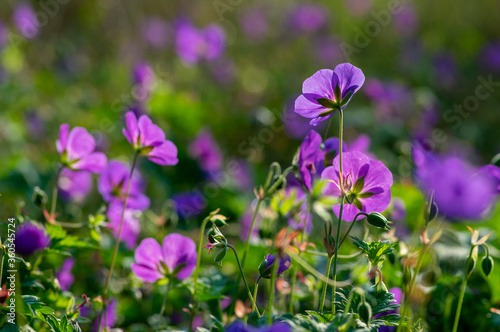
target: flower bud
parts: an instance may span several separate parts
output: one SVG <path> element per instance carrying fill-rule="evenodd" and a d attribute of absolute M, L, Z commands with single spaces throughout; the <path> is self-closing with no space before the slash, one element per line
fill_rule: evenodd
<path fill-rule="evenodd" d="M 381 214 L 377 212 L 373 212 L 367 215 L 367 220 L 369 224 L 378 228 L 386 230 L 389 230 L 390 228 L 388 220 Z"/>
<path fill-rule="evenodd" d="M 220 227 L 227 226 L 227 225 L 226 221 L 222 218 L 215 218 L 213 221 L 214 224 L 218 227 Z"/>
<path fill-rule="evenodd" d="M 467 268 L 467 274 L 466 272 L 467 278 L 468 278 L 474 270 L 476 265 L 476 259 L 469 257 L 467 260 L 466 264 Z"/>
<path fill-rule="evenodd" d="M 33 195 L 32 198 L 33 203 L 38 207 L 42 207 L 47 204 L 48 200 L 47 194 L 41 189 L 37 186 L 34 189 Z"/>
<path fill-rule="evenodd" d="M 492 271 L 494 266 L 494 262 L 492 258 L 488 255 L 482 259 L 481 266 L 482 270 L 486 277 L 488 277 Z"/>
<path fill-rule="evenodd" d="M 372 309 L 370 305 L 365 301 L 364 301 L 360 303 L 358 307 L 358 313 L 360 317 L 360 319 L 368 325 L 371 320 L 372 316 Z"/>
<path fill-rule="evenodd" d="M 216 234 L 216 232 L 213 228 L 209 230 L 208 235 L 208 241 L 213 244 L 213 243 L 217 242 L 216 241 L 214 237 Z"/>

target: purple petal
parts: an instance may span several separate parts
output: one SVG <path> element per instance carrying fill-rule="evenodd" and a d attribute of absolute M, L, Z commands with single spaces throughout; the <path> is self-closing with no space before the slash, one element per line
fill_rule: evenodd
<path fill-rule="evenodd" d="M 67 124 L 62 124 L 60 127 L 59 138 L 56 142 L 56 147 L 59 154 L 62 154 L 66 148 L 68 135 L 69 133 L 69 125 Z"/>
<path fill-rule="evenodd" d="M 375 187 L 380 187 L 385 190 L 389 189 L 393 183 L 393 179 L 392 174 L 382 162 L 375 160 L 371 160 L 370 165 L 370 172 L 366 175 L 365 179 L 363 192 L 368 191 L 376 190 Z"/>
<path fill-rule="evenodd" d="M 130 144 L 135 145 L 137 144 L 139 135 L 139 130 L 138 128 L 136 115 L 133 112 L 129 111 L 131 112 L 127 112 L 125 119 L 126 124 L 126 128 L 123 128 L 123 133 L 129 142 Z"/>
<path fill-rule="evenodd" d="M 127 203 L 127 207 L 131 209 L 134 209 L 142 211 L 146 210 L 150 205 L 150 199 L 144 194 L 140 193 L 136 193 L 134 194 L 130 194 Z"/>
<path fill-rule="evenodd" d="M 66 150 L 68 154 L 68 160 L 71 161 L 80 159 L 87 156 L 93 152 L 95 148 L 95 141 L 93 137 L 89 134 L 85 128 L 81 127 L 74 127 L 69 134 L 67 142 Z"/>
<path fill-rule="evenodd" d="M 344 98 L 347 94 L 349 92 L 353 90 L 353 94 L 359 90 L 363 84 L 365 80 L 365 76 L 360 69 L 354 66 L 349 63 L 344 63 L 336 66 L 334 72 L 338 77 L 338 81 L 340 86 L 342 98 Z"/>
<path fill-rule="evenodd" d="M 313 94 L 329 99 L 334 100 L 334 90 L 335 86 L 332 86 L 334 71 L 327 69 L 323 69 L 318 71 L 312 76 L 304 81 L 302 89 L 303 94 Z"/>
<path fill-rule="evenodd" d="M 371 142 L 369 136 L 363 134 L 359 136 L 353 141 L 349 144 L 348 149 L 350 151 L 357 151 L 362 152 L 366 154 L 370 146 Z"/>
<path fill-rule="evenodd" d="M 348 222 L 352 222 L 357 214 L 362 211 L 360 211 L 354 204 L 344 204 L 342 218 L 342 220 Z M 332 209 L 338 219 L 340 212 L 340 204 L 335 204 Z"/>
<path fill-rule="evenodd" d="M 321 99 L 321 96 L 315 95 L 306 94 L 302 94 L 296 99 L 295 104 L 295 112 L 306 118 L 316 118 L 322 113 L 329 110 L 328 109 L 319 104 L 316 100 L 316 97 Z"/>
<path fill-rule="evenodd" d="M 178 162 L 177 153 L 177 149 L 173 142 L 169 141 L 170 140 L 165 140 L 162 145 L 155 147 L 148 155 L 149 160 L 155 163 L 162 165 L 176 165 Z"/>
<path fill-rule="evenodd" d="M 334 182 L 335 183 L 329 182 L 328 182 L 324 190 L 324 194 L 327 195 L 336 197 L 340 197 L 341 193 L 338 184 L 338 172 L 335 167 L 331 166 L 329 167 L 328 167 L 322 172 L 321 176 L 322 180 L 326 181 L 330 180 Z"/>
<path fill-rule="evenodd" d="M 225 45 L 225 34 L 223 29 L 217 24 L 211 24 L 206 27 L 203 31 L 204 37 L 205 35 L 206 45 L 205 56 L 207 60 L 213 60 L 219 57 L 223 53 Z"/>
<path fill-rule="evenodd" d="M 163 278 L 163 276 L 158 270 L 154 269 L 152 269 L 149 267 L 138 264 L 132 263 L 131 268 L 132 272 L 139 278 L 146 282 L 150 282 L 153 283 L 157 281 L 159 279 Z"/>
<path fill-rule="evenodd" d="M 95 152 L 85 157 L 84 157 L 75 163 L 71 165 L 71 169 L 87 171 L 95 173 L 99 173 L 105 169 L 107 165 L 107 158 L 104 153 L 100 152 Z"/>
<path fill-rule="evenodd" d="M 180 280 L 188 278 L 192 273 L 195 267 L 197 258 L 196 246 L 193 240 L 187 237 L 182 236 L 181 234 L 174 233 L 168 235 L 164 238 L 162 246 L 165 262 L 170 271 L 171 272 L 181 265 L 184 265 L 176 276 Z"/>
<path fill-rule="evenodd" d="M 158 146 L 162 144 L 165 139 L 165 135 L 163 131 L 157 125 L 153 124 L 150 118 L 146 115 L 142 115 L 139 119 L 138 126 L 140 134 L 140 143 L 141 147 L 154 146 Z"/>
<path fill-rule="evenodd" d="M 126 209 L 124 215 L 122 230 L 120 238 L 120 241 L 126 244 L 127 248 L 132 249 L 135 247 L 140 231 L 140 225 L 138 220 L 135 216 L 136 211 L 130 209 Z M 119 230 L 121 221 L 121 217 L 123 212 L 123 205 L 117 202 L 110 204 L 106 215 L 107 215 L 109 222 L 108 228 L 109 227 L 117 238 Z"/>
<path fill-rule="evenodd" d="M 134 255 L 136 263 L 142 266 L 147 267 L 153 270 L 157 270 L 159 265 L 161 261 L 164 261 L 164 258 L 161 246 L 159 244 L 155 239 L 151 238 L 145 238 L 140 244 L 137 248 Z"/>

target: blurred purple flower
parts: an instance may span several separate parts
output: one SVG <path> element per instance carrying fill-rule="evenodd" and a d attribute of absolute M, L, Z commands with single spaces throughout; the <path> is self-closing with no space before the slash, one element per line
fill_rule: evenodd
<path fill-rule="evenodd" d="M 193 240 L 180 234 L 174 233 L 166 236 L 163 241 L 162 246 L 153 238 L 147 238 L 142 241 L 135 251 L 135 262 L 132 266 L 132 270 L 137 277 L 147 282 L 155 282 L 159 279 L 166 277 L 164 276 L 174 277 L 180 280 L 188 278 L 192 273 L 195 267 L 197 259 L 196 245 Z M 172 273 L 176 273 L 176 275 L 168 275 Z"/>
<path fill-rule="evenodd" d="M 195 139 L 189 146 L 189 155 L 193 158 L 197 160 L 199 165 L 201 169 L 207 172 L 216 172 L 221 170 L 222 164 L 223 159 L 222 154 L 218 145 L 215 141 L 213 137 L 211 132 L 207 129 L 203 129 L 198 132 Z"/>
<path fill-rule="evenodd" d="M 168 24 L 160 18 L 156 17 L 152 17 L 145 20 L 142 24 L 141 30 L 143 39 L 152 47 L 161 50 L 166 48 L 168 42 L 169 28 Z"/>
<path fill-rule="evenodd" d="M 291 211 L 293 212 L 297 212 L 288 216 L 288 224 L 292 229 L 297 230 L 302 230 L 304 225 L 304 219 L 307 213 L 307 196 L 305 192 L 299 187 L 293 186 L 289 186 L 286 190 L 286 197 L 294 196 L 296 203 L 301 203 L 298 207 L 298 211 Z M 306 228 L 306 233 L 309 234 L 312 230 L 312 215 L 310 212 L 307 217 Z"/>
<path fill-rule="evenodd" d="M 313 178 L 320 175 L 323 169 L 322 163 L 324 158 L 324 154 L 320 147 L 322 142 L 321 136 L 315 131 L 311 130 L 302 143 L 299 149 L 298 158 L 297 160 L 298 172 L 300 179 L 303 184 L 308 191 L 312 191 L 312 186 Z"/>
<path fill-rule="evenodd" d="M 232 179 L 237 187 L 242 191 L 251 190 L 253 186 L 253 181 L 251 173 L 250 165 L 245 159 L 232 158 L 227 161 L 225 169 L 231 175 Z"/>
<path fill-rule="evenodd" d="M 260 41 L 264 39 L 268 31 L 268 20 L 265 11 L 260 8 L 255 7 L 247 10 L 242 14 L 240 18 L 240 22 L 243 32 L 247 38 L 253 41 Z"/>
<path fill-rule="evenodd" d="M 442 87 L 447 89 L 451 89 L 458 85 L 459 74 L 456 62 L 454 57 L 452 53 L 447 52 L 443 52 L 434 56 L 433 61 L 433 76 L 436 83 Z"/>
<path fill-rule="evenodd" d="M 339 108 L 344 109 L 351 99 L 354 93 L 358 91 L 365 81 L 365 77 L 360 69 L 348 63 L 344 63 L 336 66 L 335 70 L 325 69 L 320 70 L 312 76 L 304 81 L 302 89 L 303 94 L 298 97 L 295 102 L 295 112 L 307 118 L 312 118 L 310 125 L 316 125 L 320 122 L 329 119 Z"/>
<path fill-rule="evenodd" d="M 389 289 L 390 290 L 388 291 L 394 295 L 395 303 L 400 304 L 402 303 L 403 293 L 400 287 L 396 287 Z M 384 312 L 374 316 L 373 319 L 391 314 L 397 314 L 399 313 L 399 309 L 395 310 Z M 388 332 L 395 331 L 395 327 L 391 326 L 383 326 L 379 327 L 378 332 Z"/>
<path fill-rule="evenodd" d="M 407 215 L 407 211 L 406 206 L 404 202 L 401 198 L 397 197 L 394 197 L 391 202 L 391 209 L 390 213 L 388 217 L 389 220 L 399 222 L 403 222 L 405 219 Z"/>
<path fill-rule="evenodd" d="M 27 127 L 27 133 L 32 139 L 39 140 L 43 138 L 46 134 L 46 126 L 45 122 L 38 114 L 34 109 L 29 111 L 25 112 L 25 120 Z M 1 43 L 0 39 L 0 49 L 1 51 Z M 0 38 L 1 40 L 1 31 L 0 32 Z M 1 26 L 0 29 L 1 30 Z"/>
<path fill-rule="evenodd" d="M 20 2 L 15 6 L 13 14 L 13 20 L 14 24 L 23 37 L 28 39 L 32 39 L 36 37 L 39 33 L 39 24 L 37 20 L 36 15 L 30 3 L 26 2 Z"/>
<path fill-rule="evenodd" d="M 340 46 L 341 42 L 339 40 L 330 38 L 320 38 L 315 44 L 315 48 L 316 52 L 315 53 L 316 57 L 320 62 L 320 63 L 324 65 L 329 66 L 333 63 L 338 63 L 343 57 L 343 52 Z"/>
<path fill-rule="evenodd" d="M 364 91 L 366 95 L 372 100 L 377 111 L 375 113 L 379 122 L 405 119 L 412 107 L 413 96 L 408 88 L 402 84 L 397 82 L 383 82 L 376 79 L 371 79 L 367 81 Z"/>
<path fill-rule="evenodd" d="M 288 137 L 296 139 L 303 139 L 309 132 L 311 130 L 310 121 L 309 119 L 305 118 L 297 113 L 295 111 L 294 100 L 286 104 L 283 110 L 282 120 L 285 132 Z M 317 125 L 316 129 L 319 133 L 325 128 L 325 124 L 326 123 L 322 122 Z"/>
<path fill-rule="evenodd" d="M 122 230 L 120 238 L 121 242 L 125 243 L 126 247 L 131 250 L 131 249 L 135 248 L 140 232 L 140 225 L 139 221 L 136 217 L 136 215 L 139 211 L 136 210 L 126 209 L 124 215 Z M 123 212 L 123 205 L 119 203 L 115 202 L 109 205 L 107 212 L 107 217 L 109 221 L 108 227 L 110 228 L 116 238 L 118 234 L 121 221 L 121 217 Z"/>
<path fill-rule="evenodd" d="M 150 161 L 160 165 L 175 165 L 178 163 L 177 154 L 177 147 L 170 141 L 165 139 L 165 135 L 162 129 L 156 125 L 152 123 L 151 119 L 147 116 L 142 114 L 138 121 L 136 115 L 132 112 L 128 112 L 126 115 L 126 128 L 123 128 L 123 134 L 134 148 L 137 151 L 143 156 L 147 156 Z"/>
<path fill-rule="evenodd" d="M 327 21 L 326 13 L 328 12 L 322 5 L 314 4 L 302 4 L 293 9 L 290 15 L 289 21 L 293 29 L 298 32 L 310 33 L 318 31 L 326 25 Z"/>
<path fill-rule="evenodd" d="M 413 152 L 413 157 L 416 167 L 416 174 L 417 182 L 426 194 L 434 193 L 434 199 L 438 207 L 440 214 L 451 220 L 459 219 L 472 220 L 479 220 L 484 218 L 489 211 L 496 198 L 496 184 L 492 180 L 490 175 L 480 172 L 460 159 L 450 156 L 440 157 L 425 151 L 420 147 L 416 146 Z"/>
<path fill-rule="evenodd" d="M 343 141 L 342 147 L 342 151 L 349 152 L 356 151 L 361 152 L 374 160 L 376 158 L 368 152 L 371 142 L 369 136 L 363 134 L 360 135 L 348 145 Z M 325 156 L 324 165 L 327 166 L 331 166 L 334 158 L 338 156 L 339 150 L 339 139 L 336 137 L 332 137 L 324 140 L 324 152 Z"/>
<path fill-rule="evenodd" d="M 500 167 L 499 167 L 495 165 L 487 165 L 480 168 L 479 171 L 480 174 L 485 174 L 489 176 L 496 185 L 496 190 L 497 194 L 500 194 Z"/>
<path fill-rule="evenodd" d="M 499 41 L 487 43 L 480 52 L 479 56 L 479 60 L 481 65 L 485 70 L 499 72 L 500 70 L 500 43 Z"/>
<path fill-rule="evenodd" d="M 203 29 L 198 29 L 189 21 L 185 19 L 182 19 L 177 22 L 176 33 L 176 52 L 183 62 L 188 65 L 193 65 L 202 60 L 213 61 L 223 54 L 226 42 L 225 32 L 219 25 L 215 23 L 208 25 Z"/>
<path fill-rule="evenodd" d="M 290 332 L 293 330 L 286 323 L 280 322 L 275 323 L 271 326 L 267 326 L 255 327 L 248 325 L 244 325 L 246 324 L 238 320 L 231 323 L 225 330 L 227 332 Z"/>
<path fill-rule="evenodd" d="M 346 7 L 350 14 L 357 17 L 366 15 L 369 13 L 373 6 L 373 0 L 345 0 L 345 3 Z"/>
<path fill-rule="evenodd" d="M 94 152 L 95 148 L 95 139 L 89 134 L 85 128 L 81 127 L 74 127 L 70 132 L 68 124 L 62 124 L 60 127 L 59 138 L 56 142 L 56 148 L 60 155 L 60 160 L 62 165 L 72 170 L 79 170 L 97 173 L 101 172 L 106 166 L 107 159 L 103 152 Z"/>
<path fill-rule="evenodd" d="M 272 270 L 276 260 L 277 254 L 272 255 L 268 254 L 259 267 L 260 277 L 265 278 L 271 278 Z M 277 269 L 277 276 L 279 276 L 285 271 L 289 269 L 291 265 L 291 259 L 287 253 L 283 253 L 279 260 L 279 265 Z"/>
<path fill-rule="evenodd" d="M 100 174 L 98 182 L 98 189 L 106 202 L 111 203 L 119 202 L 123 205 L 128 184 L 128 180 L 130 173 L 130 169 L 122 162 L 115 160 L 111 160 L 108 165 L 105 171 Z M 149 207 L 150 201 L 148 197 L 143 194 L 144 184 L 141 177 L 137 171 L 134 171 L 130 184 L 129 197 L 127 203 L 127 208 L 140 210 L 143 211 Z"/>
<path fill-rule="evenodd" d="M 403 36 L 408 36 L 414 34 L 418 28 L 419 23 L 418 14 L 414 5 L 410 3 L 404 3 L 398 11 L 394 16 L 395 31 L 399 34 Z"/>
<path fill-rule="evenodd" d="M 56 274 L 56 277 L 59 282 L 61 289 L 68 292 L 73 283 L 75 278 L 71 271 L 73 268 L 75 264 L 75 259 L 71 257 L 65 260 Z"/>
<path fill-rule="evenodd" d="M 392 174 L 382 162 L 371 159 L 362 153 L 357 151 L 343 153 L 343 181 L 347 197 L 345 200 L 342 219 L 350 223 L 359 212 L 369 213 L 374 212 L 383 212 L 389 205 L 391 198 L 391 192 L 390 188 L 393 183 Z M 324 193 L 336 197 L 341 197 L 341 192 L 339 186 L 339 157 L 337 156 L 333 161 L 333 165 L 325 169 L 321 176 L 323 180 L 332 181 L 328 183 Z M 339 217 L 340 202 L 333 206 L 334 213 Z"/>
<path fill-rule="evenodd" d="M 66 200 L 73 201 L 78 203 L 82 203 L 91 191 L 93 186 L 92 174 L 88 172 L 84 171 L 73 171 L 69 169 L 64 168 L 61 172 L 58 183 L 59 188 L 61 193 L 61 197 Z"/>
<path fill-rule="evenodd" d="M 50 238 L 45 229 L 40 226 L 31 223 L 27 223 L 18 227 L 16 231 L 16 237 L 14 242 L 16 251 L 19 255 L 24 256 L 29 256 L 38 251 L 47 248 L 50 244 Z"/>
<path fill-rule="evenodd" d="M 211 73 L 214 79 L 219 83 L 223 85 L 227 85 L 233 83 L 236 77 L 236 67 L 234 63 L 231 59 L 220 58 L 210 63 L 212 64 L 210 66 Z"/>
<path fill-rule="evenodd" d="M 177 214 L 181 217 L 185 219 L 193 218 L 199 215 L 203 212 L 206 207 L 207 203 L 206 198 L 198 191 L 190 191 L 176 194 L 172 197 L 176 205 Z"/>
<path fill-rule="evenodd" d="M 112 300 L 106 307 L 106 312 L 102 315 L 101 320 L 101 329 L 104 327 L 110 329 L 114 327 L 116 323 L 117 317 L 117 302 L 116 300 Z M 95 320 L 93 328 L 95 332 L 99 332 L 98 329 L 98 319 Z"/>
<path fill-rule="evenodd" d="M 250 230 L 251 225 L 254 212 L 254 208 L 248 208 L 243 214 L 240 218 L 239 222 L 240 226 L 240 238 L 242 241 L 246 241 Z M 262 220 L 261 214 L 257 214 L 252 232 L 250 239 L 251 241 L 259 238 L 259 226 Z"/>
<path fill-rule="evenodd" d="M 155 80 L 155 75 L 153 70 L 150 65 L 146 62 L 142 62 L 135 63 L 132 73 L 132 77 L 134 85 L 134 96 L 136 100 L 144 102 L 149 98 L 151 91 L 153 85 Z"/>

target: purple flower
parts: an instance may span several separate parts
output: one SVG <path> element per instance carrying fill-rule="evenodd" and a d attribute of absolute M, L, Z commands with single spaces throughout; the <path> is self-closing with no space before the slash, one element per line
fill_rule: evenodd
<path fill-rule="evenodd" d="M 175 165 L 178 163 L 177 154 L 177 147 L 170 141 L 165 139 L 165 135 L 162 129 L 155 125 L 148 116 L 142 115 L 138 121 L 136 115 L 132 112 L 128 112 L 126 115 L 126 128 L 123 128 L 123 134 L 134 148 L 137 151 L 142 155 L 147 156 L 149 160 L 160 165 Z"/>
<path fill-rule="evenodd" d="M 140 231 L 140 224 L 138 219 L 136 218 L 137 210 L 126 209 L 124 215 L 122 230 L 120 238 L 120 241 L 125 243 L 126 247 L 129 249 L 135 248 Z M 107 217 L 109 221 L 109 227 L 113 233 L 115 237 L 118 237 L 118 234 L 121 221 L 121 217 L 123 212 L 123 205 L 119 203 L 115 202 L 108 207 L 107 213 Z"/>
<path fill-rule="evenodd" d="M 142 241 L 135 251 L 135 262 L 132 266 L 132 270 L 137 277 L 147 282 L 155 282 L 159 279 L 166 277 L 174 277 L 180 280 L 188 278 L 192 273 L 195 267 L 197 258 L 196 246 L 193 240 L 187 237 L 174 233 L 166 236 L 163 241 L 162 246 L 153 238 L 147 238 Z"/>
<path fill-rule="evenodd" d="M 103 152 L 94 152 L 95 148 L 95 139 L 89 134 L 85 128 L 79 127 L 74 127 L 70 132 L 70 128 L 68 124 L 62 124 L 60 127 L 59 138 L 56 142 L 56 148 L 60 155 L 62 165 L 72 170 L 79 170 L 97 173 L 101 172 L 106 166 L 107 159 Z"/>
<path fill-rule="evenodd" d="M 298 158 L 297 160 L 298 172 L 300 179 L 305 187 L 308 191 L 312 191 L 312 181 L 314 176 L 319 176 L 319 175 L 323 169 L 322 163 L 324 158 L 324 154 L 320 147 L 322 142 L 321 136 L 313 130 L 311 130 L 302 143 L 299 149 Z"/>
<path fill-rule="evenodd" d="M 193 65 L 203 59 L 211 61 L 216 59 L 223 54 L 226 42 L 224 30 L 217 24 L 211 24 L 207 26 L 202 30 L 197 29 L 189 20 L 179 20 L 177 25 L 176 48 L 177 53 L 183 62 L 188 65 Z"/>
<path fill-rule="evenodd" d="M 485 45 L 481 51 L 479 57 L 480 63 L 484 68 L 485 70 L 490 71 L 496 71 L 496 72 L 500 71 L 500 42 L 492 42 Z"/>
<path fill-rule="evenodd" d="M 324 27 L 327 21 L 327 18 L 325 14 L 327 11 L 323 6 L 319 5 L 308 4 L 304 4 L 296 7 L 292 12 L 290 16 L 290 23 L 295 30 L 299 32 L 310 33 L 317 31 Z"/>
<path fill-rule="evenodd" d="M 210 131 L 206 129 L 202 129 L 197 135 L 195 139 L 189 146 L 189 155 L 194 158 L 198 160 L 198 163 L 201 169 L 207 172 L 216 172 L 220 170 L 222 166 L 223 159 L 222 154 L 218 145 L 215 141 Z"/>
<path fill-rule="evenodd" d="M 34 11 L 30 3 L 25 2 L 21 2 L 15 7 L 13 15 L 13 20 L 15 25 L 17 29 L 21 34 L 24 38 L 31 39 L 35 38 L 39 32 L 39 25 Z"/>
<path fill-rule="evenodd" d="M 265 259 L 261 264 L 259 268 L 260 277 L 268 279 L 271 278 L 272 270 L 276 260 L 277 254 L 272 255 L 268 254 Z M 285 271 L 289 269 L 291 265 L 291 260 L 289 256 L 285 253 L 283 253 L 279 260 L 279 265 L 277 269 L 277 276 L 279 276 Z"/>
<path fill-rule="evenodd" d="M 459 73 L 455 59 L 452 53 L 448 52 L 444 52 L 434 56 L 433 62 L 434 76 L 435 82 L 444 88 L 451 89 L 457 85 Z"/>
<path fill-rule="evenodd" d="M 395 31 L 399 34 L 403 36 L 408 36 L 413 34 L 417 30 L 419 22 L 418 18 L 418 14 L 416 10 L 415 6 L 410 3 L 405 3 L 398 12 L 394 14 Z"/>
<path fill-rule="evenodd" d="M 343 58 L 342 48 L 340 46 L 341 42 L 336 39 L 326 38 L 322 38 L 315 42 L 315 47 L 316 51 L 315 54 L 320 63 L 325 65 L 329 65 L 337 62 Z"/>
<path fill-rule="evenodd" d="M 117 318 L 117 302 L 116 300 L 112 300 L 106 307 L 106 312 L 102 315 L 101 322 L 101 330 L 103 327 L 112 328 L 115 326 Z M 99 332 L 98 329 L 98 318 L 94 323 L 94 330 L 95 332 Z"/>
<path fill-rule="evenodd" d="M 240 23 L 244 34 L 251 40 L 255 41 L 259 41 L 265 38 L 268 30 L 268 20 L 265 11 L 259 8 L 253 8 L 244 12 L 241 17 Z"/>
<path fill-rule="evenodd" d="M 397 197 L 394 197 L 391 202 L 391 211 L 388 218 L 389 219 L 393 221 L 402 222 L 404 221 L 407 215 L 407 210 L 406 206 L 404 202 L 401 198 Z"/>
<path fill-rule="evenodd" d="M 345 199 L 342 220 L 351 222 L 359 212 L 369 213 L 374 212 L 383 212 L 389 204 L 391 199 L 391 193 L 390 188 L 393 183 L 392 174 L 382 162 L 372 159 L 360 152 L 355 151 L 343 153 L 343 180 L 345 195 Z M 337 156 L 333 161 L 333 165 L 324 170 L 321 177 L 329 182 L 325 190 L 325 194 L 341 198 L 341 191 L 339 185 L 339 157 Z M 340 206 L 340 202 L 333 206 L 334 213 L 339 217 Z"/>
<path fill-rule="evenodd" d="M 128 179 L 130 175 L 130 169 L 123 163 L 112 159 L 109 163 L 107 168 L 100 174 L 98 182 L 98 189 L 106 202 L 110 203 L 119 202 L 123 205 L 128 184 Z M 130 184 L 129 197 L 127 203 L 127 208 L 140 210 L 144 210 L 149 207 L 150 201 L 148 197 L 143 194 L 144 184 L 141 177 L 137 171 L 134 171 Z"/>
<path fill-rule="evenodd" d="M 27 223 L 18 227 L 16 231 L 16 237 L 14 242 L 16 251 L 19 255 L 24 256 L 29 256 L 38 251 L 47 248 L 50 244 L 50 237 L 43 228 L 31 223 Z"/>
<path fill-rule="evenodd" d="M 371 142 L 370 138 L 366 135 L 360 135 L 353 141 L 348 145 L 343 141 L 342 147 L 342 151 L 348 152 L 356 151 L 361 152 L 373 159 L 376 159 L 368 152 Z M 332 165 L 333 159 L 338 156 L 339 150 L 339 139 L 336 137 L 332 137 L 325 140 L 324 144 L 324 148 L 325 158 L 324 165 Z"/>
<path fill-rule="evenodd" d="M 181 217 L 185 219 L 193 218 L 201 214 L 206 207 L 207 202 L 204 196 L 198 191 L 189 191 L 185 192 L 176 194 L 172 197 L 176 205 L 177 214 Z"/>
<path fill-rule="evenodd" d="M 73 268 L 75 264 L 75 259 L 71 257 L 69 258 L 68 258 L 64 261 L 56 275 L 57 280 L 58 280 L 62 290 L 68 291 L 73 283 L 75 278 L 71 271 Z"/>
<path fill-rule="evenodd" d="M 485 166 L 484 166 L 479 169 L 479 173 L 486 174 L 490 176 L 492 180 L 496 185 L 496 192 L 500 194 L 500 167 L 499 167 L 495 165 L 487 165 Z"/>
<path fill-rule="evenodd" d="M 61 174 L 58 182 L 58 186 L 61 192 L 61 197 L 66 200 L 74 201 L 80 203 L 82 203 L 90 192 L 92 190 L 93 184 L 92 174 L 88 172 L 82 171 L 73 171 L 69 169 L 65 168 L 61 171 Z"/>
<path fill-rule="evenodd" d="M 395 303 L 400 304 L 402 303 L 403 293 L 400 287 L 396 287 L 389 289 L 390 290 L 388 291 L 394 295 Z M 378 332 L 388 332 L 395 331 L 395 327 L 391 326 L 383 326 L 379 327 Z M 374 316 L 373 319 L 391 314 L 396 314 L 400 311 L 398 310 L 400 309 L 396 310 L 384 312 Z"/>
<path fill-rule="evenodd" d="M 288 224 L 292 229 L 297 230 L 302 230 L 304 225 L 304 219 L 307 213 L 307 196 L 305 192 L 299 187 L 290 186 L 286 190 L 286 197 L 293 197 L 297 205 L 298 205 L 296 209 L 291 212 L 288 216 Z M 306 227 L 306 231 L 309 235 L 313 227 L 312 222 L 312 215 L 310 212 L 307 217 Z"/>
<path fill-rule="evenodd" d="M 368 14 L 372 8 L 373 6 L 373 0 L 344 0 L 345 4 L 348 11 L 348 12 L 354 16 L 363 16 Z"/>
<path fill-rule="evenodd" d="M 271 326 L 267 326 L 255 327 L 247 325 L 241 321 L 237 320 L 230 324 L 225 330 L 227 332 L 292 332 L 291 328 L 286 323 L 280 322 L 275 323 Z"/>
<path fill-rule="evenodd" d="M 340 109 L 344 109 L 352 97 L 361 87 L 365 81 L 365 77 L 360 69 L 348 63 L 344 63 L 337 66 L 333 71 L 329 69 L 321 69 L 312 76 L 304 81 L 302 89 L 303 94 L 298 97 L 295 102 L 295 112 L 307 118 L 311 118 L 310 124 L 315 125 L 331 117 L 334 113 Z"/>
<path fill-rule="evenodd" d="M 137 100 L 141 101 L 145 101 L 149 97 L 151 90 L 153 84 L 155 80 L 154 72 L 150 65 L 146 62 L 138 62 L 134 67 L 132 73 L 132 77 L 134 85 L 134 96 Z"/>
<path fill-rule="evenodd" d="M 440 214 L 451 220 L 459 219 L 472 220 L 479 220 L 484 218 L 489 211 L 496 198 L 496 184 L 492 180 L 491 175 L 480 172 L 460 159 L 450 156 L 440 157 L 424 151 L 421 147 L 416 147 L 413 152 L 414 161 L 417 168 L 416 173 L 417 181 L 422 189 L 427 195 L 434 191 L 434 199 L 438 207 Z"/>
<path fill-rule="evenodd" d="M 169 28 L 167 24 L 161 18 L 153 17 L 154 18 L 149 18 L 144 22 L 143 22 L 141 27 L 142 35 L 145 41 L 154 48 L 160 49 L 164 49 L 167 45 L 168 40 Z"/>
<path fill-rule="evenodd" d="M 413 98 L 410 90 L 405 86 L 398 82 L 383 82 L 376 79 L 370 79 L 366 84 L 364 91 L 367 96 L 373 101 L 374 105 L 377 110 L 376 115 L 380 122 L 385 121 L 404 118 L 409 112 L 406 110 L 411 110 L 413 106 L 412 102 Z"/>

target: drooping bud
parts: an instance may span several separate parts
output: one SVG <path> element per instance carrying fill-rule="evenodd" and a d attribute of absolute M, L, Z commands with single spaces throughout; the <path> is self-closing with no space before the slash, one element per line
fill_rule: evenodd
<path fill-rule="evenodd" d="M 367 220 L 369 224 L 376 227 L 384 230 L 388 230 L 390 229 L 389 222 L 383 215 L 377 212 L 371 212 L 371 213 L 367 215 Z"/>
<path fill-rule="evenodd" d="M 34 189 L 33 195 L 32 198 L 33 203 L 38 207 L 42 207 L 47 204 L 48 200 L 47 194 L 41 189 L 37 186 Z"/>
<path fill-rule="evenodd" d="M 486 277 L 488 277 L 491 273 L 493 269 L 494 265 L 494 262 L 491 256 L 487 255 L 482 259 L 481 266 L 482 270 Z"/>

